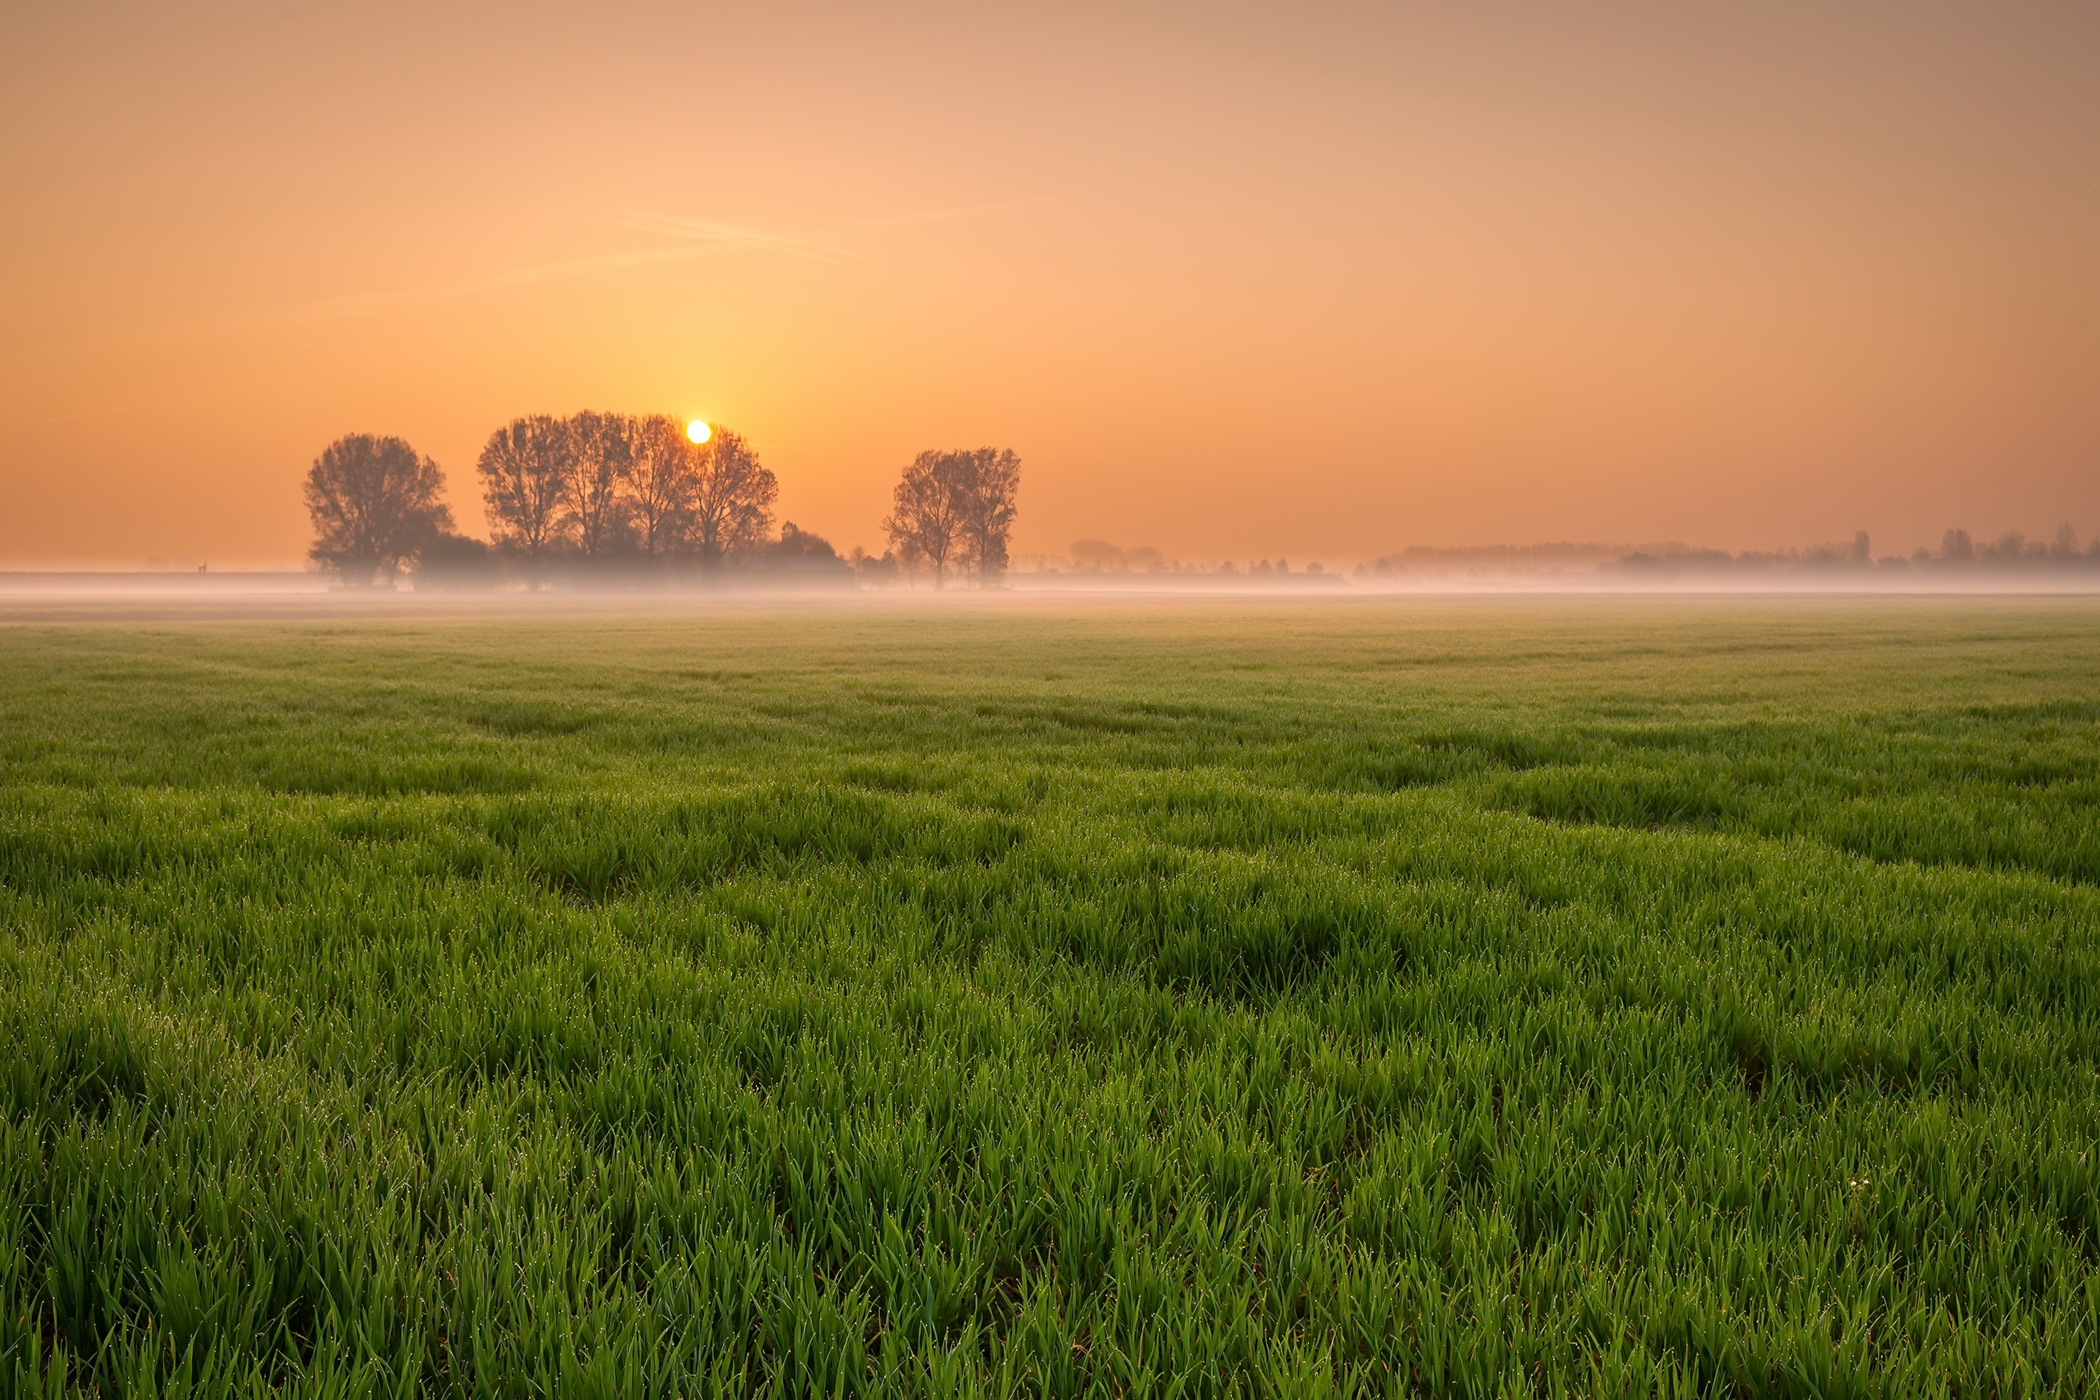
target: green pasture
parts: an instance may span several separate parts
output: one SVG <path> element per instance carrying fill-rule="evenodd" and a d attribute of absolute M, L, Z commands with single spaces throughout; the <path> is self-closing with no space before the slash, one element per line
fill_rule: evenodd
<path fill-rule="evenodd" d="M 0 1394 L 576 1396 L 790 1394 L 2044 1396 L 2100 1393 L 2100 608 L 2094 600 L 1018 601 L 634 611 L 523 601 L 479 614 L 406 598 L 387 605 L 0 612 Z"/>

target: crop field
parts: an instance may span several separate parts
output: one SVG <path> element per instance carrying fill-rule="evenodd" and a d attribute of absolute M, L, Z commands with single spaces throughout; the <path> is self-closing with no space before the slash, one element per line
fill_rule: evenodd
<path fill-rule="evenodd" d="M 832 606 L 667 610 L 220 607 L 216 612 L 0 611 L 0 1393 L 578 1396 L 784 1394 L 2043 1396 L 2100 1392 L 2100 605 L 2092 600 L 1021 601 L 925 607 L 871 599 Z"/>

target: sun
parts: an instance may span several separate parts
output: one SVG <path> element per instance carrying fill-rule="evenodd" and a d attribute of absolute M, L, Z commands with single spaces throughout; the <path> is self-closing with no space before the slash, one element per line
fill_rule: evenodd
<path fill-rule="evenodd" d="M 687 434 L 690 440 L 695 443 L 705 443 L 711 435 L 711 428 L 705 421 L 696 419 L 690 422 L 687 427 Z"/>

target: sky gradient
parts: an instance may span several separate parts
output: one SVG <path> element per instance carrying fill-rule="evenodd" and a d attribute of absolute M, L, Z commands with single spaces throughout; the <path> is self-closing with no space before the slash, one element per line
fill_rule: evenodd
<path fill-rule="evenodd" d="M 1017 556 L 1095 536 L 1188 558 L 1361 559 L 1407 546 L 1574 539 L 1766 548 L 1873 533 L 1878 552 L 1938 539 L 1941 529 L 2100 529 L 2100 6 L 1903 4 L 1051 7 L 570 6 L 89 5 L 15 8 L 0 24 L 5 350 L 0 386 L 0 568 L 191 558 L 219 567 L 296 565 L 308 538 L 298 481 L 319 448 L 344 431 L 399 433 L 440 461 L 462 526 L 481 529 L 472 459 L 492 428 L 518 414 L 592 408 L 708 417 L 746 432 L 781 478 L 780 513 L 838 543 L 873 548 L 895 475 L 920 448 L 1001 444 L 1025 460 Z"/>

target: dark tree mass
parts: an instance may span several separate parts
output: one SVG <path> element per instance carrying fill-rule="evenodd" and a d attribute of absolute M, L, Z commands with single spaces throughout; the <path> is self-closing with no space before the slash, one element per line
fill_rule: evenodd
<path fill-rule="evenodd" d="M 789 524 L 772 537 L 779 482 L 744 435 L 717 425 L 697 444 L 671 416 L 582 412 L 569 417 L 523 416 L 492 433 L 475 462 L 491 537 L 487 547 L 451 534 L 451 516 L 437 498 L 443 479 L 436 466 L 398 438 L 349 437 L 330 447 L 310 473 L 307 491 L 317 534 L 311 557 L 353 585 L 365 584 L 419 558 L 418 587 L 490 586 L 504 574 L 531 587 L 581 576 L 620 584 L 710 574 L 732 561 L 781 577 L 889 580 L 905 570 L 929 569 L 938 588 L 960 570 L 989 586 L 1003 577 L 1015 515 L 1021 459 L 1008 448 L 921 452 L 901 476 L 885 526 L 892 550 L 876 561 L 856 549 L 849 565 L 828 542 Z"/>
<path fill-rule="evenodd" d="M 779 483 L 744 437 L 726 428 L 716 428 L 707 444 L 692 444 L 680 423 L 665 415 L 634 416 L 587 412 L 565 419 L 542 416 L 523 417 L 492 435 L 477 464 L 496 547 L 534 570 L 546 557 L 571 555 L 594 559 L 690 560 L 711 567 L 768 541 Z"/>
<path fill-rule="evenodd" d="M 968 451 L 924 451 L 907 468 L 894 491 L 892 512 L 883 524 L 896 554 L 907 567 L 930 567 L 937 587 L 943 586 L 951 569 L 974 569 L 981 583 L 993 583 L 1004 573 L 1008 560 L 1008 542 L 1015 516 L 1020 461 L 1013 451 L 986 447 Z"/>
<path fill-rule="evenodd" d="M 576 546 L 583 555 L 597 557 L 619 552 L 624 543 L 630 503 L 628 489 L 631 466 L 629 420 L 613 414 L 582 412 L 570 419 L 568 440 L 571 456 L 567 475 L 568 505 Z"/>
<path fill-rule="evenodd" d="M 689 546 L 704 562 L 712 564 L 763 542 L 769 531 L 778 488 L 776 476 L 762 465 L 756 452 L 744 438 L 728 429 L 717 429 L 707 443 L 695 449 L 696 461 L 690 507 Z"/>
<path fill-rule="evenodd" d="M 981 579 L 989 583 L 1003 575 L 1008 563 L 1008 543 L 1016 514 L 1020 461 L 1013 451 L 986 447 L 962 455 L 968 464 L 961 516 L 961 535 Z"/>
<path fill-rule="evenodd" d="M 633 542 L 643 555 L 658 556 L 682 547 L 691 524 L 698 478 L 695 447 L 680 424 L 667 416 L 657 415 L 627 420 L 628 486 L 628 521 Z"/>
<path fill-rule="evenodd" d="M 381 575 L 390 575 L 427 543 L 451 528 L 451 512 L 438 498 L 444 481 L 434 460 L 418 455 L 404 439 L 353 433 L 330 444 L 312 464 L 303 490 L 316 535 L 308 553 L 314 561 L 338 572 L 347 584 L 368 585 Z"/>
<path fill-rule="evenodd" d="M 567 479 L 570 457 L 567 422 L 547 415 L 521 417 L 492 435 L 476 463 L 495 544 L 500 548 L 534 561 L 558 549 L 562 543 Z"/>

